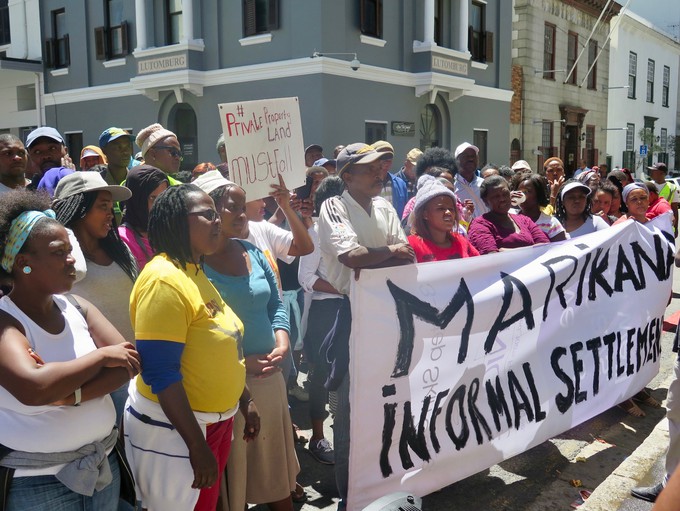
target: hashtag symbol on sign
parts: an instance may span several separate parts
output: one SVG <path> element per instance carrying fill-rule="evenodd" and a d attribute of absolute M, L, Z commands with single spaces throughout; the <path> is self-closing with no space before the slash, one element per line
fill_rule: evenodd
<path fill-rule="evenodd" d="M 237 114 L 241 117 L 243 117 L 244 113 L 244 111 L 242 105 L 238 105 L 237 108 Z"/>

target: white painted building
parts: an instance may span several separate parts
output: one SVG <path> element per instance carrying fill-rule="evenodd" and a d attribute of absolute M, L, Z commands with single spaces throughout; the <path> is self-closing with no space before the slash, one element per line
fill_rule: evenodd
<path fill-rule="evenodd" d="M 11 133 L 24 139 L 27 132 L 36 126 L 44 124 L 42 49 L 39 0 L 0 0 L 0 113 L 0 133 Z"/>
<path fill-rule="evenodd" d="M 680 167 L 680 155 L 672 156 L 671 139 L 678 131 L 678 82 L 680 78 L 680 44 L 650 22 L 632 12 L 628 11 L 612 20 L 613 31 L 610 44 L 610 59 L 607 154 L 611 157 L 612 165 L 628 168 L 641 178 L 646 172 L 646 166 L 658 161 L 666 162 L 670 170 Z M 645 129 L 649 130 L 650 136 L 643 140 L 640 133 Z M 641 148 L 646 140 L 647 155 L 641 155 Z"/>

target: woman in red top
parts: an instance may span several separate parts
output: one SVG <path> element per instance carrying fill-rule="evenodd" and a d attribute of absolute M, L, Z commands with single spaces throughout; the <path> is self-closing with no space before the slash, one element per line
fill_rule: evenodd
<path fill-rule="evenodd" d="M 425 174 L 418 181 L 418 189 L 414 209 L 414 224 L 408 240 L 415 251 L 417 262 L 440 261 L 475 256 L 480 254 L 458 230 L 458 212 L 455 194 L 442 183 L 432 176 Z"/>

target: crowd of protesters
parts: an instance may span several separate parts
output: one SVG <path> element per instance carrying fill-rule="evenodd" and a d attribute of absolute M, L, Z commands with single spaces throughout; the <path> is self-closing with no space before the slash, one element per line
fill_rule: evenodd
<path fill-rule="evenodd" d="M 663 162 L 648 167 L 650 182 L 636 182 L 628 171 L 582 166 L 574 176 L 567 176 L 561 158 L 549 157 L 538 170 L 522 159 L 509 166 L 479 166 L 479 148 L 464 142 L 453 153 L 443 148 L 410 149 L 399 169 L 393 163 L 401 160 L 388 141 L 336 146 L 330 159 L 316 143 L 305 149 L 307 184 L 291 192 L 281 180 L 267 198 L 250 197 L 230 179 L 224 137 L 217 139 L 217 161 L 181 171 L 182 153 L 177 135 L 154 123 L 133 136 L 116 126 L 105 129 L 96 145 L 85 146 L 75 166 L 60 133 L 52 127 L 37 128 L 23 142 L 12 135 L 0 135 L 0 229 L 2 292 L 0 303 L 0 499 L 5 509 L 58 509 L 243 510 L 249 504 L 266 504 L 270 510 L 290 511 L 307 496 L 297 480 L 300 470 L 294 443 L 302 441 L 290 416 L 289 401 L 308 401 L 312 433 L 307 449 L 318 462 L 334 466 L 341 510 L 346 506 L 350 436 L 349 391 L 350 281 L 360 270 L 471 257 L 587 235 L 630 219 L 643 225 L 659 214 L 673 214 L 676 232 L 680 191 L 666 180 Z M 620 406 L 635 417 L 645 415 L 640 405 L 661 406 L 644 390 Z M 322 425 L 332 408 L 333 439 L 326 438 Z M 297 371 L 303 361 L 310 368 L 305 387 Z"/>

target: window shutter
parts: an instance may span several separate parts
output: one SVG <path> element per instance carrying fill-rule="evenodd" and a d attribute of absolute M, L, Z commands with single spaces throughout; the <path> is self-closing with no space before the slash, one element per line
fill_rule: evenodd
<path fill-rule="evenodd" d="M 52 39 L 47 39 L 45 42 L 45 51 L 44 55 L 45 65 L 46 68 L 54 68 L 55 62 L 54 53 L 55 49 L 54 40 Z"/>
<path fill-rule="evenodd" d="M 105 27 L 101 26 L 94 29 L 95 41 L 95 52 L 97 60 L 106 60 L 107 56 L 106 33 Z"/>
<path fill-rule="evenodd" d="M 267 17 L 268 29 L 269 31 L 274 30 L 280 28 L 279 4 L 279 0 L 268 0 L 268 6 Z"/>
<path fill-rule="evenodd" d="M 121 29 L 122 55 L 129 55 L 129 48 L 128 21 L 121 21 Z"/>
<path fill-rule="evenodd" d="M 70 51 L 69 36 L 67 33 L 64 37 L 65 55 L 65 59 L 64 66 L 69 68 L 70 64 Z"/>
<path fill-rule="evenodd" d="M 243 33 L 244 37 L 255 35 L 257 33 L 256 12 L 256 4 L 255 0 L 243 0 Z"/>
<path fill-rule="evenodd" d="M 382 39 L 383 35 L 383 25 L 382 20 L 383 16 L 382 9 L 382 0 L 376 0 L 376 37 Z"/>
<path fill-rule="evenodd" d="M 485 55 L 485 61 L 488 63 L 492 63 L 494 54 L 494 47 L 493 32 L 488 32 L 488 30 L 485 34 L 485 45 L 484 49 Z"/>
<path fill-rule="evenodd" d="M 364 34 L 368 33 L 369 31 L 367 26 L 366 25 L 367 21 L 366 10 L 367 9 L 366 0 L 360 0 L 360 32 Z"/>

